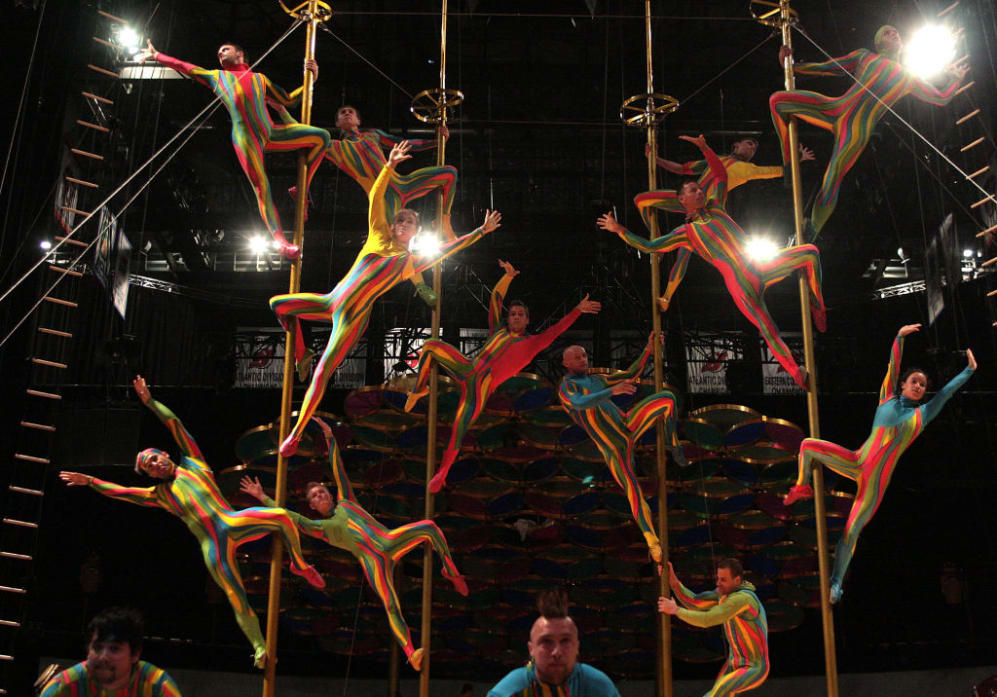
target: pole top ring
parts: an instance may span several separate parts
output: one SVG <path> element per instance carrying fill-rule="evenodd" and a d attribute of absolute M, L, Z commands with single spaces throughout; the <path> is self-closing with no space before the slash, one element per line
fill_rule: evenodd
<path fill-rule="evenodd" d="M 447 88 L 447 89 L 432 88 L 421 91 L 413 97 L 410 107 L 410 111 L 417 119 L 426 123 L 439 124 L 445 117 L 449 118 L 455 108 L 463 102 L 464 94 L 460 90 Z"/>
<path fill-rule="evenodd" d="M 679 101 L 670 95 L 654 93 L 632 95 L 621 104 L 619 115 L 625 125 L 637 127 L 644 127 L 657 124 L 664 120 L 665 116 L 679 109 Z"/>
<path fill-rule="evenodd" d="M 749 0 L 749 10 L 753 19 L 762 25 L 779 28 L 782 26 L 781 12 L 783 3 L 778 1 L 770 0 Z M 788 0 L 784 1 L 788 9 L 790 17 L 790 23 L 796 23 L 798 20 L 798 14 L 794 9 L 790 8 Z"/>
<path fill-rule="evenodd" d="M 328 3 L 318 0 L 305 0 L 293 8 L 288 8 L 282 0 L 277 0 L 281 7 L 285 12 L 300 21 L 305 22 L 313 21 L 320 22 L 324 22 L 332 17 L 333 11 Z"/>

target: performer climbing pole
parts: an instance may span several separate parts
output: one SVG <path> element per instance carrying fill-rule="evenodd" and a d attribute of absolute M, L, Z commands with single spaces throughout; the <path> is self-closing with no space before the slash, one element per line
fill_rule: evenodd
<path fill-rule="evenodd" d="M 654 93 L 651 0 L 645 0 L 645 31 L 646 93 L 629 97 L 621 106 L 620 117 L 627 125 L 645 128 L 648 177 L 648 190 L 657 190 L 656 154 L 657 150 L 656 126 L 669 114 L 679 107 L 678 101 L 670 95 Z M 656 459 L 658 479 L 658 496 L 657 535 L 662 564 L 668 564 L 669 554 L 667 520 L 667 506 L 660 504 L 667 500 L 666 481 L 666 451 L 672 443 L 663 415 L 657 419 L 656 440 Z M 657 694 L 661 697 L 673 697 L 670 616 L 659 614 L 659 653 L 657 659 Z M 651 292 L 652 336 L 661 337 L 661 319 L 656 303 L 660 293 L 660 256 L 653 253 L 650 257 L 651 273 Z M 652 341 L 655 393 L 661 393 L 664 389 L 661 341 Z M 652 240 L 658 236 L 657 220 L 652 217 L 650 221 L 650 233 Z M 665 580 L 659 577 L 659 595 L 665 595 L 667 588 Z M 671 419 L 677 419 L 677 414 L 671 413 Z"/>

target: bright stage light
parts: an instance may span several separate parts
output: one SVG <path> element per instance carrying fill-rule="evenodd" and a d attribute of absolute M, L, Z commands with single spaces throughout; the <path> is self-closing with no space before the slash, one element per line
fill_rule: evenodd
<path fill-rule="evenodd" d="M 963 252 L 963 257 L 968 258 L 970 258 L 974 256 L 974 251 L 971 249 L 964 249 Z"/>
<path fill-rule="evenodd" d="M 755 236 L 748 239 L 746 245 L 746 251 L 750 260 L 760 262 L 770 260 L 775 257 L 779 249 L 775 242 L 768 238 Z"/>
<path fill-rule="evenodd" d="M 39 245 L 41 249 L 46 251 L 52 248 L 52 243 L 48 240 L 42 240 Z"/>
<path fill-rule="evenodd" d="M 416 235 L 412 240 L 410 244 L 410 250 L 414 255 L 433 258 L 439 254 L 441 246 L 441 242 L 436 233 L 424 231 Z"/>
<path fill-rule="evenodd" d="M 137 31 L 126 25 L 117 29 L 115 33 L 115 38 L 118 44 L 131 53 L 141 48 L 141 38 Z"/>
<path fill-rule="evenodd" d="M 249 239 L 249 247 L 251 252 L 258 255 L 263 254 L 267 251 L 269 244 L 268 240 L 260 235 L 256 235 Z"/>
<path fill-rule="evenodd" d="M 955 37 L 949 29 L 941 25 L 926 25 L 917 31 L 905 47 L 905 64 L 912 73 L 921 78 L 928 78 L 938 74 L 950 65 L 955 57 Z"/>

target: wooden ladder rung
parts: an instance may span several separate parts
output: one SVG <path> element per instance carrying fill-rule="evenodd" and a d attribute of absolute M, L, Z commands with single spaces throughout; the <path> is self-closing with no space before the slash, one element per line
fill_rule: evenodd
<path fill-rule="evenodd" d="M 110 129 L 106 127 L 93 123 L 77 119 L 76 123 L 82 126 L 96 130 L 106 133 L 110 131 Z"/>
<path fill-rule="evenodd" d="M 995 200 L 993 195 L 989 195 L 984 198 L 972 204 L 971 203 L 971 208 L 976 208 L 988 202 L 994 202 Z"/>
<path fill-rule="evenodd" d="M 98 184 L 84 180 L 72 177 L 66 176 L 65 180 L 69 182 L 74 183 L 94 189 L 99 188 Z"/>
<path fill-rule="evenodd" d="M 104 11 L 98 9 L 97 12 L 100 15 L 113 21 L 124 24 L 128 23 L 123 19 Z M 958 5 L 958 2 L 954 3 Z"/>
<path fill-rule="evenodd" d="M 956 90 L 955 95 L 961 94 L 969 89 L 975 85 L 975 81 L 970 81 Z"/>
<path fill-rule="evenodd" d="M 997 295 L 997 290 L 993 290 L 993 291 L 988 292 L 987 297 L 991 297 Z"/>
<path fill-rule="evenodd" d="M 19 622 L 7 620 L 0 619 L 0 626 L 6 626 L 18 628 L 22 625 Z"/>
<path fill-rule="evenodd" d="M 994 264 L 995 263 L 997 263 L 997 256 L 986 261 L 981 264 L 981 267 L 987 267 Z"/>
<path fill-rule="evenodd" d="M 4 586 L 6 585 L 0 585 L 0 591 L 22 594 L 26 593 L 26 590 L 14 587 Z M 10 660 L 10 657 L 6 657 L 5 660 Z M 1 654 L 0 659 L 4 658 Z"/>
<path fill-rule="evenodd" d="M 93 40 L 105 46 L 115 49 L 117 49 L 117 46 L 111 42 L 96 36 L 92 36 Z"/>
<path fill-rule="evenodd" d="M 938 12 L 936 16 L 937 18 L 941 18 L 959 5 L 959 0 L 957 0 L 951 4 L 947 7 Z"/>
<path fill-rule="evenodd" d="M 56 432 L 56 427 L 51 425 L 42 424 L 21 420 L 20 422 L 20 426 L 31 429 L 52 432 Z"/>
<path fill-rule="evenodd" d="M 111 77 L 118 78 L 118 74 L 114 72 L 98 66 L 92 64 L 88 64 L 87 67 L 95 71 Z"/>
<path fill-rule="evenodd" d="M 956 125 L 959 125 L 980 113 L 981 109 L 977 108 L 972 111 L 968 113 L 956 121 Z"/>
<path fill-rule="evenodd" d="M 71 301 L 59 298 L 48 296 L 43 296 L 45 301 L 64 306 L 74 308 L 78 308 L 78 303 Z"/>
<path fill-rule="evenodd" d="M 68 211 L 72 213 L 80 215 L 85 216 L 89 215 L 89 212 L 79 209 L 67 206 L 60 206 L 60 210 Z"/>
<path fill-rule="evenodd" d="M 39 464 L 50 464 L 50 460 L 46 458 L 42 458 L 37 456 L 27 455 L 15 452 L 14 457 L 16 459 L 29 462 L 33 462 Z"/>
<path fill-rule="evenodd" d="M 960 152 L 965 152 L 970 149 L 982 143 L 985 139 L 984 137 L 980 137 L 974 141 L 960 148 Z"/>
<path fill-rule="evenodd" d="M 994 225 L 976 234 L 976 238 L 982 237 L 991 232 L 997 231 L 997 225 Z"/>
<path fill-rule="evenodd" d="M 53 329 L 45 327 L 38 327 L 37 331 L 44 334 L 61 337 L 62 338 L 71 338 L 73 337 L 72 333 Z"/>
<path fill-rule="evenodd" d="M 990 169 L 989 165 L 987 165 L 973 173 L 967 176 L 967 179 L 972 179 L 977 176 L 984 173 Z"/>
<path fill-rule="evenodd" d="M 81 95 L 83 96 L 105 104 L 112 105 L 114 104 L 113 100 L 102 96 L 97 95 L 93 93 L 85 91 L 81 91 Z"/>
<path fill-rule="evenodd" d="M 49 367 L 52 367 L 61 369 L 65 369 L 69 366 L 66 364 L 33 357 L 30 359 L 33 364 Z"/>
<path fill-rule="evenodd" d="M 48 265 L 48 267 L 52 271 L 70 276 L 77 277 L 82 277 L 84 273 L 75 270 L 60 266 L 52 264 Z"/>
<path fill-rule="evenodd" d="M 5 524 L 14 526 L 18 527 L 22 527 L 34 529 L 38 529 L 38 524 L 33 522 L 20 520 L 11 518 L 3 518 L 2 521 Z"/>
<path fill-rule="evenodd" d="M 12 552 L 0 551 L 0 557 L 19 560 L 30 561 L 32 560 L 32 556 L 24 554 L 16 553 Z"/>
<path fill-rule="evenodd" d="M 15 485 L 8 485 L 8 489 L 13 492 L 36 496 L 43 496 L 44 492 L 40 490 L 17 486 Z"/>
<path fill-rule="evenodd" d="M 26 389 L 26 394 L 47 399 L 57 400 L 61 400 L 62 396 L 58 394 L 31 389 Z"/>
<path fill-rule="evenodd" d="M 56 236 L 55 240 L 82 247 L 88 247 L 89 243 L 81 241 L 71 237 Z"/>
<path fill-rule="evenodd" d="M 70 148 L 71 152 L 86 157 L 102 161 L 104 157 L 100 155 L 86 151 L 76 148 Z"/>

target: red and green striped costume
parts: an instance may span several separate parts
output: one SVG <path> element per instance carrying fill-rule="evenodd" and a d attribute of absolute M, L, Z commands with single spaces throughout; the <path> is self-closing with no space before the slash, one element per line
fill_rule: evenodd
<path fill-rule="evenodd" d="M 755 591 L 755 586 L 745 580 L 731 594 L 721 595 L 715 590 L 694 594 L 682 584 L 674 589 L 675 598 L 683 607 L 678 610 L 677 617 L 694 626 L 704 628 L 722 624 L 728 645 L 728 656 L 711 690 L 703 697 L 720 697 L 732 695 L 759 687 L 766 680 L 769 670 L 769 662 L 767 636 L 768 630 L 765 610 Z"/>
<path fill-rule="evenodd" d="M 231 138 L 239 163 L 254 189 L 262 219 L 270 232 L 290 257 L 296 256 L 298 249 L 286 241 L 264 166 L 264 152 L 306 149 L 307 181 L 309 185 L 322 160 L 322 156 L 330 141 L 329 133 L 323 129 L 298 123 L 274 124 L 266 108 L 266 102 L 271 101 L 286 106 L 293 106 L 300 100 L 301 87 L 289 94 L 273 83 L 263 74 L 250 71 L 248 65 L 242 64 L 220 70 L 208 70 L 158 52 L 156 60 L 210 88 L 222 101 L 232 120 Z"/>
<path fill-rule="evenodd" d="M 100 685 L 90 679 L 86 662 L 81 662 L 55 675 L 43 688 L 40 697 L 182 697 L 179 689 L 173 680 L 164 670 L 144 661 L 138 661 L 133 668 L 131 676 L 127 686 L 112 693 L 102 689 Z"/>
<path fill-rule="evenodd" d="M 827 441 L 809 438 L 802 442 L 798 457 L 799 471 L 797 487 L 809 483 L 814 461 L 820 461 L 833 471 L 856 482 L 858 489 L 846 523 L 845 531 L 836 548 L 834 568 L 831 579 L 835 595 L 840 596 L 844 576 L 850 563 L 860 533 L 878 509 L 900 457 L 935 417 L 946 403 L 974 372 L 969 366 L 951 380 L 927 403 L 921 404 L 894 393 L 899 375 L 904 338 L 898 335 L 893 343 L 887 372 L 881 387 L 871 433 L 858 450 L 852 451 Z"/>
<path fill-rule="evenodd" d="M 959 84 L 959 79 L 941 91 L 913 75 L 892 57 L 863 49 L 858 49 L 844 56 L 823 62 L 795 64 L 793 68 L 797 75 L 830 76 L 853 75 L 856 81 L 845 93 L 837 98 L 806 90 L 780 91 L 770 95 L 770 108 L 773 122 L 781 140 L 784 163 L 788 163 L 790 158 L 788 131 L 789 117 L 795 117 L 831 132 L 834 137 L 834 145 L 823 180 L 811 213 L 811 225 L 818 233 L 834 210 L 843 178 L 855 163 L 869 141 L 876 125 L 889 108 L 908 93 L 923 101 L 940 106 L 948 103 L 954 96 Z"/>
<path fill-rule="evenodd" d="M 821 270 L 818 248 L 813 245 L 796 245 L 782 249 L 774 258 L 766 261 L 749 261 L 744 245 L 744 232 L 726 212 L 726 170 L 722 162 L 707 145 L 703 150 L 716 182 L 716 198 L 708 199 L 702 209 L 690 212 L 687 222 L 655 240 L 648 240 L 625 230 L 620 236 L 630 245 L 645 252 L 665 253 L 675 250 L 686 250 L 699 256 L 719 271 L 730 294 L 741 313 L 758 328 L 776 359 L 801 387 L 806 388 L 803 372 L 779 334 L 778 328 L 769 313 L 764 301 L 765 289 L 800 269 L 805 275 L 810 292 L 811 311 L 819 330 L 825 330 L 826 314 L 821 288 Z M 684 278 L 689 256 L 678 259 L 672 268 L 665 294 L 670 297 Z M 635 200 L 641 208 L 642 193 Z"/>
<path fill-rule="evenodd" d="M 332 325 L 329 341 L 316 366 L 300 410 L 298 420 L 280 449 L 285 456 L 295 453 L 301 433 L 320 403 L 329 379 L 366 330 L 373 302 L 397 284 L 428 268 L 477 241 L 484 235 L 482 227 L 452 242 L 443 245 L 440 254 L 433 258 L 415 257 L 394 239 L 390 220 L 386 215 L 385 194 L 393 169 L 385 165 L 369 193 L 369 233 L 367 241 L 344 278 L 327 294 L 305 293 L 279 295 L 271 298 L 270 305 L 286 331 L 293 325 L 297 328 L 301 320 L 329 321 Z M 306 349 L 299 329 L 296 333 L 296 358 L 300 361 Z"/>
<path fill-rule="evenodd" d="M 412 392 L 419 392 L 427 387 L 434 361 L 453 376 L 460 387 L 460 398 L 449 441 L 438 470 L 430 482 L 430 490 L 437 493 L 445 485 L 448 472 L 458 455 L 466 433 L 483 411 L 490 396 L 501 384 L 518 373 L 574 323 L 581 313 L 576 306 L 558 322 L 538 335 L 513 334 L 502 321 L 503 300 L 514 275 L 505 274 L 493 288 L 489 308 L 489 335 L 479 352 L 471 361 L 451 345 L 443 341 L 434 339 L 427 340 L 421 350 L 418 366 L 418 378 Z"/>
<path fill-rule="evenodd" d="M 394 586 L 394 568 L 401 558 L 424 542 L 429 542 L 442 561 L 444 576 L 452 581 L 459 591 L 466 595 L 467 588 L 453 561 L 445 536 L 433 520 L 422 520 L 390 530 L 375 519 L 356 501 L 341 459 L 337 443 L 333 438 L 329 438 L 330 464 L 337 487 L 337 502 L 332 517 L 315 521 L 290 510 L 288 514 L 302 533 L 349 552 L 358 559 L 371 586 L 382 600 L 392 632 L 403 648 L 407 657 L 411 657 L 415 650 L 409 629 L 401 611 L 399 599 Z M 263 501 L 268 506 L 277 505 L 270 498 Z"/>
<path fill-rule="evenodd" d="M 257 662 L 265 653 L 265 643 L 257 618 L 248 601 L 243 585 L 235 555 L 239 546 L 270 534 L 281 534 L 291 559 L 291 570 L 300 575 L 310 574 L 317 578 L 317 573 L 303 558 L 297 529 L 285 510 L 277 508 L 253 508 L 237 511 L 232 508 L 220 490 L 196 443 L 177 417 L 166 406 L 151 398 L 146 404 L 169 429 L 184 455 L 176 467 L 174 479 L 149 487 L 127 487 L 95 478 L 91 478 L 90 487 L 103 495 L 135 504 L 162 509 L 180 518 L 199 541 L 206 568 L 217 584 L 222 588 L 234 611 L 237 623 L 255 648 Z"/>
<path fill-rule="evenodd" d="M 654 425 L 658 417 L 664 417 L 667 442 L 670 448 L 679 447 L 675 427 L 677 416 L 677 401 L 675 395 L 667 390 L 648 396 L 625 413 L 612 401 L 611 385 L 639 376 L 651 352 L 647 347 L 641 356 L 625 370 L 608 376 L 566 374 L 562 380 L 559 390 L 559 400 L 574 423 L 584 430 L 597 446 L 617 483 L 622 487 L 627 498 L 634 518 L 646 541 L 654 559 L 660 561 L 661 549 L 649 508 L 642 495 L 634 468 L 634 451 L 636 442 L 647 429 Z"/>

